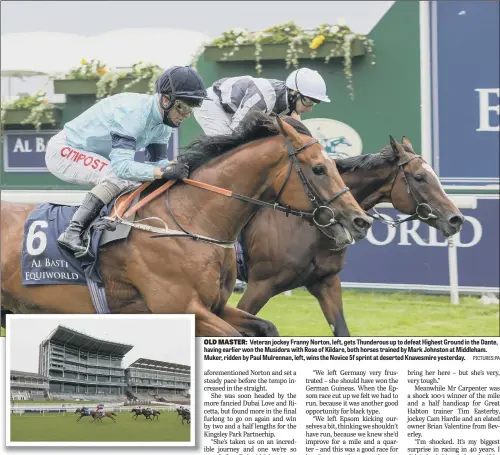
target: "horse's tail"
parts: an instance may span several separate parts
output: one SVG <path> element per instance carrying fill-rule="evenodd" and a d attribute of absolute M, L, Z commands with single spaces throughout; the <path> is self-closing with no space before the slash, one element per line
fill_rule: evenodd
<path fill-rule="evenodd" d="M 116 414 L 112 412 L 110 414 L 114 416 L 116 416 Z"/>

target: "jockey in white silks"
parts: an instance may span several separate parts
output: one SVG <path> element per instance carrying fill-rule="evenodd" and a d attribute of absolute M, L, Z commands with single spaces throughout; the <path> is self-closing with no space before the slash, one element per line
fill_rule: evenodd
<path fill-rule="evenodd" d="M 324 80 L 318 72 L 307 68 L 302 68 L 292 72 L 285 81 L 247 76 L 225 78 L 217 81 L 207 89 L 208 99 L 204 100 L 200 108 L 194 112 L 194 117 L 207 136 L 222 135 L 230 135 L 244 120 L 248 112 L 253 109 L 259 109 L 267 114 L 274 113 L 280 115 L 291 115 L 300 120 L 300 114 L 311 111 L 314 105 L 323 102 L 331 102 L 326 93 L 326 85 Z"/>
<path fill-rule="evenodd" d="M 181 163 L 170 165 L 167 156 L 167 147 L 173 128 L 179 127 L 184 120 L 190 117 L 194 108 L 199 107 L 207 95 L 203 82 L 197 73 L 190 67 L 176 66 L 166 70 L 156 81 L 156 94 L 121 93 L 101 100 L 73 120 L 65 124 L 64 129 L 52 138 L 47 145 L 46 164 L 50 172 L 64 181 L 93 187 L 71 220 L 67 229 L 58 238 L 58 244 L 80 255 L 86 251 L 81 238 L 82 233 L 103 207 L 124 190 L 140 182 L 151 181 L 158 179 L 174 180 L 186 178 L 189 173 L 188 165 Z M 146 149 L 146 163 L 134 161 L 135 152 Z"/>

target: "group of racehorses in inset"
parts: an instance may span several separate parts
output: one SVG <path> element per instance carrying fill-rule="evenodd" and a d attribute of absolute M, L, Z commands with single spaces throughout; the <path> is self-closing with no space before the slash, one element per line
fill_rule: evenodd
<path fill-rule="evenodd" d="M 76 421 L 80 421 L 84 417 L 89 416 L 93 418 L 92 422 L 96 420 L 100 421 L 102 424 L 102 419 L 106 417 L 110 418 L 115 423 L 117 422 L 114 418 L 117 414 L 110 412 L 106 412 L 102 413 L 98 411 L 93 411 L 89 409 L 78 408 L 75 410 L 75 414 L 80 414 Z M 132 408 L 131 412 L 135 414 L 132 416 L 136 421 L 138 416 L 145 416 L 145 420 L 154 420 L 155 416 L 158 421 L 161 412 L 155 409 Z M 182 418 L 181 424 L 184 424 L 185 419 L 189 425 L 190 423 L 190 410 L 181 406 L 176 408 L 177 413 L 177 417 L 181 416 Z"/>
<path fill-rule="evenodd" d="M 141 415 L 145 416 L 146 421 L 147 419 L 152 420 L 156 417 L 157 421 L 159 419 L 160 411 L 158 411 L 154 409 L 135 408 L 130 411 L 135 414 L 132 417 L 136 419 L 137 421 L 137 417 Z"/>
<path fill-rule="evenodd" d="M 346 248 L 353 242 L 365 238 L 373 221 L 365 211 L 382 202 L 391 202 L 398 211 L 408 215 L 408 220 L 421 220 L 448 237 L 460 231 L 464 217 L 443 190 L 434 171 L 415 151 L 406 137 L 399 143 L 391 136 L 389 146 L 378 153 L 334 161 L 302 123 L 291 118 L 278 119 L 257 111 L 248 114 L 244 125 L 231 136 L 202 136 L 191 144 L 177 159 L 189 165 L 191 178 L 179 182 L 138 210 L 137 219 L 148 219 L 158 229 L 167 226 L 178 233 L 155 234 L 139 229 L 132 229 L 128 239 L 111 244 L 101 251 L 99 269 L 105 284 L 107 302 L 112 313 L 167 313 L 196 315 L 196 336 L 280 336 L 274 324 L 255 315 L 273 295 L 304 285 L 319 300 L 324 314 L 335 335 L 349 335 L 343 312 L 339 272 L 344 265 Z M 17 313 L 95 313 L 89 290 L 83 286 L 65 285 L 62 293 L 59 285 L 43 286 L 22 286 L 21 254 L 25 221 L 36 205 L 3 203 L 1 207 L 2 274 L 2 310 Z M 237 308 L 226 305 L 236 280 L 236 257 L 232 244 L 242 230 L 249 271 L 248 287 Z M 160 181 L 147 188 L 151 192 L 161 185 Z"/>

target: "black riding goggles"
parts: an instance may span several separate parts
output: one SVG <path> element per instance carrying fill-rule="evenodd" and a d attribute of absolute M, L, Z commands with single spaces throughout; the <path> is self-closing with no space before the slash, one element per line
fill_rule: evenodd
<path fill-rule="evenodd" d="M 309 97 L 303 96 L 301 94 L 301 99 L 300 97 L 302 104 L 306 107 L 312 107 L 315 105 L 320 103 L 320 101 Z"/>

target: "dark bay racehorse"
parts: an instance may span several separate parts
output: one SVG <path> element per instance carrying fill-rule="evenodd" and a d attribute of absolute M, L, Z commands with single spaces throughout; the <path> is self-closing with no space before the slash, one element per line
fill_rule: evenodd
<path fill-rule="evenodd" d="M 232 242 L 260 205 L 249 203 L 249 199 L 274 203 L 276 207 L 296 213 L 306 211 L 310 220 L 341 247 L 366 237 L 371 221 L 346 189 L 334 163 L 317 141 L 299 133 L 291 126 L 257 111 L 248 115 L 248 120 L 234 136 L 200 137 L 180 159 L 189 164 L 193 179 L 225 189 L 224 195 L 180 183 L 139 210 L 137 217 L 141 219 L 154 217 L 163 221 L 151 220 L 158 229 L 165 225 L 187 231 L 186 238 L 151 238 L 151 234 L 134 228 L 127 240 L 107 246 L 100 254 L 100 271 L 105 283 L 108 304 L 112 313 L 187 313 L 196 315 L 196 335 L 201 336 L 279 336 L 274 324 L 235 308 L 225 306 L 235 282 L 235 248 L 223 248 L 220 242 Z M 35 205 L 2 202 L 1 210 L 2 298 L 3 309 L 18 313 L 94 313 L 89 291 L 85 286 L 22 286 L 21 281 L 21 249 L 24 223 Z M 191 233 L 204 236 L 204 240 L 197 240 Z"/>
<path fill-rule="evenodd" d="M 349 332 L 343 313 L 340 279 L 337 275 L 344 267 L 346 250 L 332 251 L 331 242 L 318 231 L 299 219 L 287 219 L 280 213 L 265 209 L 259 211 L 244 228 L 242 233 L 248 267 L 248 286 L 237 307 L 252 314 L 257 314 L 272 296 L 304 285 L 319 302 L 323 313 L 335 336 L 348 336 Z M 453 235 L 461 229 L 464 219 L 461 213 L 444 192 L 434 171 L 414 150 L 409 140 L 403 137 L 401 145 L 391 137 L 391 144 L 378 153 L 364 155 L 337 161 L 337 166 L 346 184 L 363 209 L 368 210 L 382 202 L 391 202 L 396 209 L 405 214 L 415 214 L 414 218 L 419 219 L 438 230 L 445 236 Z"/>
<path fill-rule="evenodd" d="M 137 419 L 138 416 L 143 415 L 143 409 L 141 408 L 133 408 L 130 412 L 135 414 L 131 417 Z"/>
<path fill-rule="evenodd" d="M 186 420 L 190 425 L 190 419 L 191 417 L 190 410 L 186 408 L 181 407 L 177 407 L 176 410 L 178 415 L 176 416 L 179 417 L 180 415 L 181 419 L 181 423 L 184 424 L 184 420 Z"/>
<path fill-rule="evenodd" d="M 190 410 L 181 406 L 182 407 L 176 407 L 177 417 L 178 419 L 179 415 L 182 419 L 181 420 L 182 424 L 186 419 L 190 424 Z"/>
<path fill-rule="evenodd" d="M 131 410 L 131 412 L 135 413 L 132 417 L 136 420 L 139 415 L 141 415 L 145 416 L 146 420 L 148 419 L 153 421 L 155 416 L 156 417 L 158 421 L 159 417 L 157 417 L 161 414 L 160 411 L 159 411 L 152 409 L 145 409 L 135 408 Z M 153 417 L 153 419 L 150 418 Z"/>
<path fill-rule="evenodd" d="M 158 421 L 159 419 L 159 415 L 161 415 L 161 412 L 155 409 L 151 410 L 153 420 L 154 420 L 155 416 Z"/>

